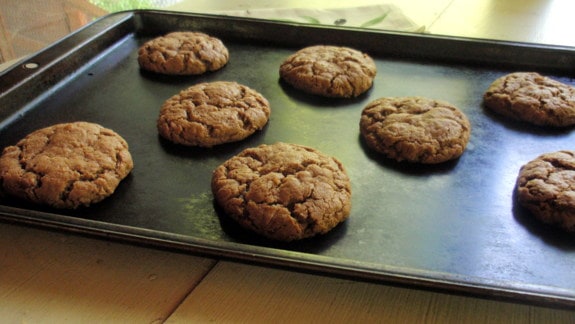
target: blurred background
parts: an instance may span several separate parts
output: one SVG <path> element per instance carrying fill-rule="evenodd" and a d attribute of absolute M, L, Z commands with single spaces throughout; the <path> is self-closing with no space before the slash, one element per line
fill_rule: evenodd
<path fill-rule="evenodd" d="M 397 16 L 417 27 L 415 31 L 443 35 L 517 41 L 527 41 L 548 44 L 575 46 L 575 37 L 572 32 L 572 15 L 575 10 L 575 1 L 571 0 L 360 0 L 143 0 L 0 0 L 0 64 L 16 60 L 38 51 L 99 17 L 118 11 L 138 9 L 158 9 L 191 12 L 224 14 L 269 19 L 293 18 L 297 15 L 308 18 L 313 15 L 327 17 L 342 14 L 342 10 L 350 9 L 344 15 L 358 12 L 359 7 L 365 15 L 365 20 L 373 19 L 369 14 L 376 14 L 377 10 L 386 10 L 392 6 Z M 403 28 L 388 28 L 389 24 L 377 26 L 381 29 L 406 30 Z M 303 8 L 306 12 L 295 11 Z"/>
<path fill-rule="evenodd" d="M 44 0 L 40 1 L 22 0 L 0 0 L 0 63 L 13 60 L 37 51 L 43 48 L 97 18 L 112 12 L 131 9 L 162 8 L 175 4 L 178 0 Z"/>

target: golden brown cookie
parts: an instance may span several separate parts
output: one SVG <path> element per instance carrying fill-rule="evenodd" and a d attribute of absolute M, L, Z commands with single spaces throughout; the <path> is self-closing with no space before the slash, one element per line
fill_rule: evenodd
<path fill-rule="evenodd" d="M 346 98 L 359 96 L 371 88 L 376 74 L 376 65 L 370 56 L 354 49 L 342 47 L 318 45 L 304 48 L 289 56 L 280 66 L 280 77 L 294 87 L 305 92 L 326 97 Z"/>
<path fill-rule="evenodd" d="M 312 148 L 294 144 L 278 143 L 271 145 L 263 145 L 245 150 L 225 162 L 214 170 L 212 180 L 212 191 L 217 202 L 229 217 L 233 219 L 243 227 L 273 240 L 292 241 L 326 233 L 349 217 L 351 206 L 351 187 L 349 178 L 343 166 L 339 161 Z"/>
<path fill-rule="evenodd" d="M 484 94 L 484 102 L 486 107 L 502 115 L 513 119 L 527 122 L 541 126 L 563 127 L 575 125 L 575 87 L 557 81 L 533 72 L 516 72 L 500 77 L 493 82 Z"/>
<path fill-rule="evenodd" d="M 195 75 L 202 74 L 209 71 L 215 71 L 220 69 L 226 65 L 229 59 L 229 53 L 227 49 L 220 39 L 198 32 L 173 32 L 163 36 L 155 38 L 147 42 L 140 47 L 138 53 L 138 62 L 141 68 L 150 71 L 163 74 L 174 75 Z"/>
<path fill-rule="evenodd" d="M 398 161 L 405 161 L 428 164 L 435 164 L 458 158 L 464 151 L 469 140 L 471 127 L 469 121 L 463 112 L 449 103 L 420 97 L 386 97 L 372 101 L 363 109 L 360 121 L 360 131 L 367 145 L 374 150 Z"/>
<path fill-rule="evenodd" d="M 111 195 L 119 184 L 133 169 L 133 161 L 128 149 L 128 145 L 122 137 L 113 131 L 97 124 L 85 122 L 58 124 L 34 131 L 21 140 L 16 145 L 6 147 L 0 157 L 0 186 L 5 193 L 36 203 L 48 205 L 57 208 L 74 209 L 81 206 L 88 206 L 102 200 Z"/>
<path fill-rule="evenodd" d="M 264 127 L 268 121 L 271 111 L 268 100 L 253 89 L 235 82 L 219 81 L 215 82 L 197 84 L 186 89 L 168 99 L 161 108 L 159 117 L 157 121 L 157 128 L 161 136 L 175 143 L 190 146 L 211 147 L 215 145 L 242 140 Z"/>
<path fill-rule="evenodd" d="M 575 232 L 575 151 L 559 151 L 541 155 L 521 167 L 518 175 L 516 188 L 518 202 L 532 213 L 534 217 L 545 223 L 557 226 L 569 232 Z"/>

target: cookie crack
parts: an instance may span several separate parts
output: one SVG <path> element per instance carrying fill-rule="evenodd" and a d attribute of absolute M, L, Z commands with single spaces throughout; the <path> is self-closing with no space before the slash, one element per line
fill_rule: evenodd
<path fill-rule="evenodd" d="M 60 193 L 59 200 L 64 202 L 69 201 L 70 194 L 73 189 L 74 186 L 77 181 L 75 180 L 72 180 L 68 181 L 65 187 Z"/>
<path fill-rule="evenodd" d="M 190 57 L 193 55 L 193 53 L 188 52 L 184 52 L 183 55 L 182 61 L 183 63 L 181 69 L 177 72 L 182 73 L 189 70 L 191 62 L 193 58 Z M 190 55 L 191 53 L 192 55 Z"/>
<path fill-rule="evenodd" d="M 32 196 L 31 199 L 36 200 L 40 198 L 36 192 L 36 191 L 43 187 L 43 180 L 42 180 L 44 175 L 34 172 L 29 172 L 35 176 L 35 185 L 37 185 L 31 189 L 33 190 L 26 190 L 26 194 Z"/>
<path fill-rule="evenodd" d="M 22 170 L 26 171 L 28 167 L 28 164 L 24 158 L 23 153 L 24 155 L 24 150 L 22 146 L 18 145 L 17 144 L 18 151 L 19 149 L 18 160 L 19 164 Z"/>
<path fill-rule="evenodd" d="M 210 58 L 209 57 L 199 56 L 198 58 L 197 56 L 199 63 L 200 61 L 203 69 L 204 70 L 212 70 L 214 69 L 214 65 Z"/>
<path fill-rule="evenodd" d="M 548 163 L 552 166 L 551 167 L 555 169 L 555 172 L 570 171 L 574 171 L 574 168 L 569 166 L 569 165 L 558 159 L 553 159 L 555 160 L 548 160 L 547 163 Z M 547 170 L 547 175 L 548 177 L 550 173 L 552 173 L 548 168 Z"/>
<path fill-rule="evenodd" d="M 169 52 L 165 51 L 161 51 L 159 52 L 162 58 L 162 61 L 161 59 L 160 63 L 165 62 L 172 58 L 173 57 Z M 158 63 L 158 61 L 154 60 L 152 55 L 152 60 L 150 60 L 154 63 Z"/>
<path fill-rule="evenodd" d="M 255 125 L 250 117 L 246 112 L 246 110 L 243 110 L 238 112 L 239 121 L 241 121 L 243 130 L 244 129 L 251 129 L 249 130 L 255 129 L 259 129 L 259 127 Z"/>

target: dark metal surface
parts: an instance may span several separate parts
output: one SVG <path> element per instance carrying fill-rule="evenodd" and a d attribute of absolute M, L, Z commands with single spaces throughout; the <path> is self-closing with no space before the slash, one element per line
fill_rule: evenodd
<path fill-rule="evenodd" d="M 109 16 L 76 33 L 26 61 L 38 63 L 39 68 L 31 70 L 18 66 L 0 75 L 0 148 L 15 143 L 30 131 L 56 123 L 79 120 L 95 122 L 116 130 L 128 141 L 136 167 L 113 196 L 98 205 L 75 211 L 52 210 L 0 197 L 0 215 L 2 219 L 88 233 L 210 255 L 283 266 L 474 294 L 556 305 L 575 306 L 575 238 L 539 224 L 514 204 L 513 189 L 519 167 L 543 152 L 574 148 L 574 129 L 554 130 L 532 127 L 499 118 L 482 108 L 481 96 L 489 84 L 500 75 L 517 70 L 537 70 L 573 85 L 572 75 L 575 70 L 575 49 L 568 48 L 309 26 L 201 15 L 138 11 Z M 289 244 L 269 242 L 244 232 L 220 214 L 213 202 L 209 184 L 213 168 L 246 147 L 279 141 L 309 145 L 343 161 L 353 182 L 352 214 L 348 221 L 324 236 Z M 460 159 L 434 167 L 393 163 L 369 152 L 361 141 L 358 128 L 361 110 L 370 101 L 383 96 L 416 96 L 445 100 L 461 108 L 473 124 L 469 147 Z M 253 87 L 269 99 L 273 111 L 267 128 L 244 141 L 208 149 L 187 148 L 168 143 L 159 138 L 154 125 L 162 102 L 180 90 L 197 82 L 231 80 Z M 369 52 L 377 61 L 378 72 L 373 89 L 355 100 L 322 99 L 297 92 L 279 80 L 278 68 L 285 57 L 301 47 L 317 43 L 343 44 Z M 222 38 L 232 54 L 229 64 L 220 71 L 201 76 L 183 77 L 160 76 L 140 71 L 136 59 L 137 48 L 149 38 L 175 29 L 201 30 Z"/>

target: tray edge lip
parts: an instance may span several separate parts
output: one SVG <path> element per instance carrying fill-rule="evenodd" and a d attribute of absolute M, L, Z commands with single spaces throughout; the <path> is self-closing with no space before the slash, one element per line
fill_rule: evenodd
<path fill-rule="evenodd" d="M 553 289 L 549 286 L 527 284 L 478 278 L 436 271 L 407 269 L 395 266 L 376 264 L 379 268 L 368 266 L 372 263 L 337 258 L 296 251 L 286 251 L 272 247 L 260 246 L 237 242 L 223 242 L 120 224 L 114 224 L 69 216 L 0 205 L 0 222 L 31 226 L 79 235 L 113 240 L 122 243 L 137 244 L 153 248 L 175 251 L 211 258 L 218 258 L 247 263 L 254 263 L 264 266 L 274 266 L 299 271 L 306 271 L 317 274 L 329 274 L 353 280 L 365 280 L 380 283 L 396 284 L 418 289 L 422 288 L 434 291 L 462 294 L 477 297 L 505 300 L 552 307 L 575 307 L 575 291 L 558 288 Z M 26 212 L 36 215 L 26 215 Z"/>

